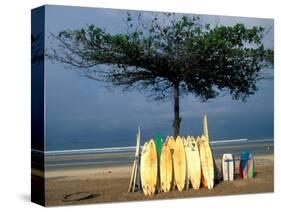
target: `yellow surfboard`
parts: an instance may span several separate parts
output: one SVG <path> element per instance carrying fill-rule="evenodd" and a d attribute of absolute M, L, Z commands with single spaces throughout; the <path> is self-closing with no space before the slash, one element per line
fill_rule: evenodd
<path fill-rule="evenodd" d="M 208 143 L 209 143 L 209 139 L 208 126 L 207 117 L 206 113 L 204 113 L 203 122 L 203 134 L 204 134 L 206 138 Z"/>
<path fill-rule="evenodd" d="M 147 195 L 147 190 L 145 186 L 143 186 L 145 183 L 145 163 L 147 152 L 147 150 L 148 142 L 144 142 L 146 143 L 143 146 L 141 155 L 140 166 L 140 176 L 141 180 L 142 188 L 144 194 Z"/>
<path fill-rule="evenodd" d="M 170 191 L 172 184 L 173 171 L 172 156 L 169 146 L 167 141 L 163 144 L 162 148 L 160 162 L 160 181 L 161 191 L 166 192 Z"/>
<path fill-rule="evenodd" d="M 175 147 L 176 143 L 175 140 L 173 136 L 168 136 L 166 139 L 167 142 L 169 146 L 170 150 L 173 155 Z"/>
<path fill-rule="evenodd" d="M 209 143 L 204 135 L 202 135 L 200 139 L 200 143 L 199 148 L 201 162 L 202 172 L 202 182 L 203 186 L 207 187 L 208 189 L 212 189 L 214 185 L 214 167 L 212 154 L 211 149 L 209 145 Z"/>
<path fill-rule="evenodd" d="M 188 179 L 194 189 L 198 189 L 200 188 L 201 178 L 201 164 L 199 150 L 196 142 L 194 137 L 187 137 L 187 144 L 186 153 L 187 165 L 188 169 L 187 171 L 188 175 Z"/>
<path fill-rule="evenodd" d="M 174 152 L 176 143 L 174 137 L 172 136 L 168 136 L 166 139 L 167 142 L 171 152 L 173 164 L 172 179 L 172 189 L 175 189 L 176 187 L 176 183 L 174 173 Z"/>
<path fill-rule="evenodd" d="M 185 187 L 186 179 L 186 161 L 185 150 L 183 142 L 180 136 L 178 136 L 176 140 L 176 143 L 174 153 L 174 158 L 173 156 L 174 162 L 174 174 L 177 187 L 179 191 L 183 191 Z"/>
<path fill-rule="evenodd" d="M 145 195 L 152 195 L 154 194 L 156 190 L 157 180 L 158 168 L 157 163 L 157 154 L 155 144 L 153 139 L 151 139 L 146 145 L 142 152 L 141 165 L 141 173 L 142 187 Z"/>
<path fill-rule="evenodd" d="M 188 143 L 190 139 L 190 136 L 186 136 L 188 137 L 186 138 L 183 137 L 183 142 L 185 151 L 186 159 L 186 184 L 185 186 L 187 190 L 189 187 L 189 179 L 188 164 L 187 156 L 188 150 Z"/>

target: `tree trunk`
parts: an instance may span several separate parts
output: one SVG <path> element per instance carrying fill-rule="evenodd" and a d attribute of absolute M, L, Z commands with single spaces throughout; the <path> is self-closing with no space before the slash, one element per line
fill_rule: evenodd
<path fill-rule="evenodd" d="M 180 131 L 180 125 L 181 119 L 179 115 L 179 109 L 180 111 L 179 104 L 179 86 L 178 84 L 174 84 L 174 120 L 173 124 L 174 132 L 174 138 L 177 139 L 175 138 L 179 135 Z"/>

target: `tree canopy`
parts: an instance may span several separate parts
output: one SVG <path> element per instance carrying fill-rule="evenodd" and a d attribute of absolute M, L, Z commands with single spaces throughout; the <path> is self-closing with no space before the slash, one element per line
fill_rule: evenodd
<path fill-rule="evenodd" d="M 123 33 L 109 33 L 93 24 L 85 28 L 73 30 L 65 30 L 56 35 L 59 47 L 53 50 L 49 57 L 82 71 L 85 77 L 104 82 L 113 86 L 121 86 L 125 89 L 136 88 L 140 90 L 150 91 L 150 95 L 156 100 L 166 100 L 173 96 L 175 117 L 174 124 L 174 135 L 179 134 L 180 119 L 179 114 L 179 96 L 192 94 L 204 101 L 218 96 L 220 92 L 227 92 L 235 99 L 245 100 L 257 90 L 256 81 L 263 78 L 263 67 L 273 63 L 273 50 L 266 49 L 262 42 L 265 29 L 259 26 L 247 27 L 241 23 L 231 26 L 215 26 L 208 24 L 202 24 L 199 17 L 191 16 L 183 16 L 177 19 L 172 13 L 164 14 L 161 19 L 156 16 L 149 22 L 145 22 L 140 13 L 136 21 L 129 13 L 126 20 L 127 31 Z M 169 20 L 164 25 L 162 18 Z"/>

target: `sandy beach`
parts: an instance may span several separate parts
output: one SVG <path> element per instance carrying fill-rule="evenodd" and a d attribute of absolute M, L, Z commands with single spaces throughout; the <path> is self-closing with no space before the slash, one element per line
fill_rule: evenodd
<path fill-rule="evenodd" d="M 127 193 L 131 172 L 131 166 L 126 165 L 120 167 L 114 166 L 94 168 L 87 167 L 83 168 L 70 168 L 46 171 L 45 174 L 46 181 L 45 182 L 46 206 L 95 203 L 118 202 L 144 200 L 164 199 L 177 198 L 198 197 L 224 195 L 246 194 L 272 192 L 274 191 L 274 158 L 273 154 L 262 154 L 258 155 L 255 155 L 255 179 L 243 180 L 238 176 L 238 163 L 235 164 L 235 180 L 226 182 L 221 181 L 216 184 L 214 189 L 210 190 L 203 188 L 196 190 L 190 188 L 186 191 L 181 191 L 175 190 L 165 193 L 158 193 L 151 197 L 150 197 L 138 192 L 131 193 Z M 87 198 L 79 201 L 75 200 L 70 201 L 66 200 L 66 196 L 79 194 L 79 192 L 85 192 L 91 196 Z M 216 159 L 216 163 L 219 169 L 221 163 L 220 159 Z"/>

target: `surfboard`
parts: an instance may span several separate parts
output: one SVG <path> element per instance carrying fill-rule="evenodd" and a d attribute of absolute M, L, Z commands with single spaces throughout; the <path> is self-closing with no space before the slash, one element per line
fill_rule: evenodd
<path fill-rule="evenodd" d="M 203 122 L 203 133 L 205 136 L 208 142 L 209 142 L 209 138 L 208 127 L 207 117 L 206 113 L 204 113 Z"/>
<path fill-rule="evenodd" d="M 170 191 L 172 186 L 173 174 L 173 170 L 172 155 L 167 141 L 163 144 L 162 148 L 160 162 L 160 179 L 161 191 L 166 192 Z"/>
<path fill-rule="evenodd" d="M 160 134 L 161 133 L 157 133 L 155 139 L 155 144 L 157 152 L 158 161 L 160 161 L 161 154 L 162 150 L 163 140 Z"/>
<path fill-rule="evenodd" d="M 188 190 L 189 186 L 189 181 L 190 177 L 189 179 L 188 164 L 188 159 L 187 155 L 188 151 L 188 144 L 190 140 L 190 136 L 186 136 L 188 137 L 183 140 L 185 150 L 186 158 L 186 190 Z"/>
<path fill-rule="evenodd" d="M 254 161 L 253 157 L 251 153 L 247 151 L 243 152 L 242 152 L 240 156 L 239 173 L 241 178 L 243 179 L 254 178 Z"/>
<path fill-rule="evenodd" d="M 143 185 L 147 184 L 146 183 L 145 174 L 145 165 L 146 165 L 145 163 L 147 155 L 147 152 L 148 142 L 145 142 L 142 149 L 140 164 L 140 174 L 142 189 L 144 194 L 147 195 L 147 187 Z"/>
<path fill-rule="evenodd" d="M 182 136 L 182 140 L 184 145 L 185 154 L 186 162 L 186 178 L 185 187 L 187 191 L 189 188 L 189 181 L 188 172 L 188 168 L 187 153 L 187 149 L 188 139 L 191 137 L 187 136 L 187 137 Z"/>
<path fill-rule="evenodd" d="M 197 135 L 196 141 L 195 139 L 198 149 L 199 149 L 200 141 L 201 138 L 198 136 Z"/>
<path fill-rule="evenodd" d="M 222 161 L 222 170 L 223 180 L 226 181 L 233 181 L 234 177 L 234 160 L 232 154 L 223 154 Z"/>
<path fill-rule="evenodd" d="M 186 161 L 185 150 L 183 142 L 180 136 L 178 136 L 176 140 L 176 143 L 174 153 L 174 158 L 173 156 L 174 162 L 174 174 L 177 187 L 178 190 L 182 192 L 185 187 L 186 179 Z"/>
<path fill-rule="evenodd" d="M 173 136 L 168 136 L 166 139 L 167 142 L 171 152 L 173 165 L 173 171 L 172 176 L 173 174 L 172 179 L 173 177 L 172 182 L 173 180 L 172 185 L 172 189 L 175 189 L 176 188 L 176 184 L 174 172 L 174 155 L 175 145 L 176 143 Z"/>
<path fill-rule="evenodd" d="M 201 164 L 199 150 L 196 142 L 194 137 L 187 137 L 186 157 L 187 161 L 187 166 L 188 180 L 191 184 L 194 189 L 198 189 L 200 188 L 201 178 Z"/>
<path fill-rule="evenodd" d="M 157 153 L 154 141 L 155 140 L 151 139 L 146 146 L 146 150 L 144 156 L 141 160 L 142 165 L 141 168 L 143 168 L 142 185 L 143 190 L 147 191 L 145 192 L 143 192 L 147 195 L 152 195 L 154 194 L 156 190 L 157 180 L 158 170 L 158 166 Z"/>
<path fill-rule="evenodd" d="M 214 167 L 212 154 L 211 149 L 209 145 L 209 143 L 204 135 L 202 135 L 200 139 L 199 150 L 201 163 L 202 173 L 202 182 L 203 186 L 209 188 L 207 189 L 212 189 L 214 185 Z"/>
<path fill-rule="evenodd" d="M 163 142 L 163 140 L 160 134 L 161 133 L 157 133 L 155 137 L 155 144 L 157 153 L 158 163 L 158 172 L 157 187 L 157 191 L 159 192 L 161 191 L 160 178 L 160 161 L 162 148 Z"/>
<path fill-rule="evenodd" d="M 207 188 L 207 184 L 205 179 L 203 175 L 202 167 L 202 163 L 201 166 L 201 183 L 204 188 Z M 199 151 L 199 155 L 200 153 L 200 145 L 201 137 L 197 136 L 196 141 Z M 200 163 L 201 161 L 201 154 L 200 156 Z"/>
<path fill-rule="evenodd" d="M 207 117 L 206 113 L 204 113 L 203 122 L 203 133 L 206 138 L 209 144 L 210 138 L 209 140 L 208 125 Z M 213 157 L 214 171 L 214 181 L 219 182 L 221 178 L 219 170 L 215 161 Z"/>
<path fill-rule="evenodd" d="M 172 154 L 174 153 L 175 145 L 176 144 L 175 140 L 173 136 L 168 136 L 166 140 L 167 140 L 170 150 Z"/>

